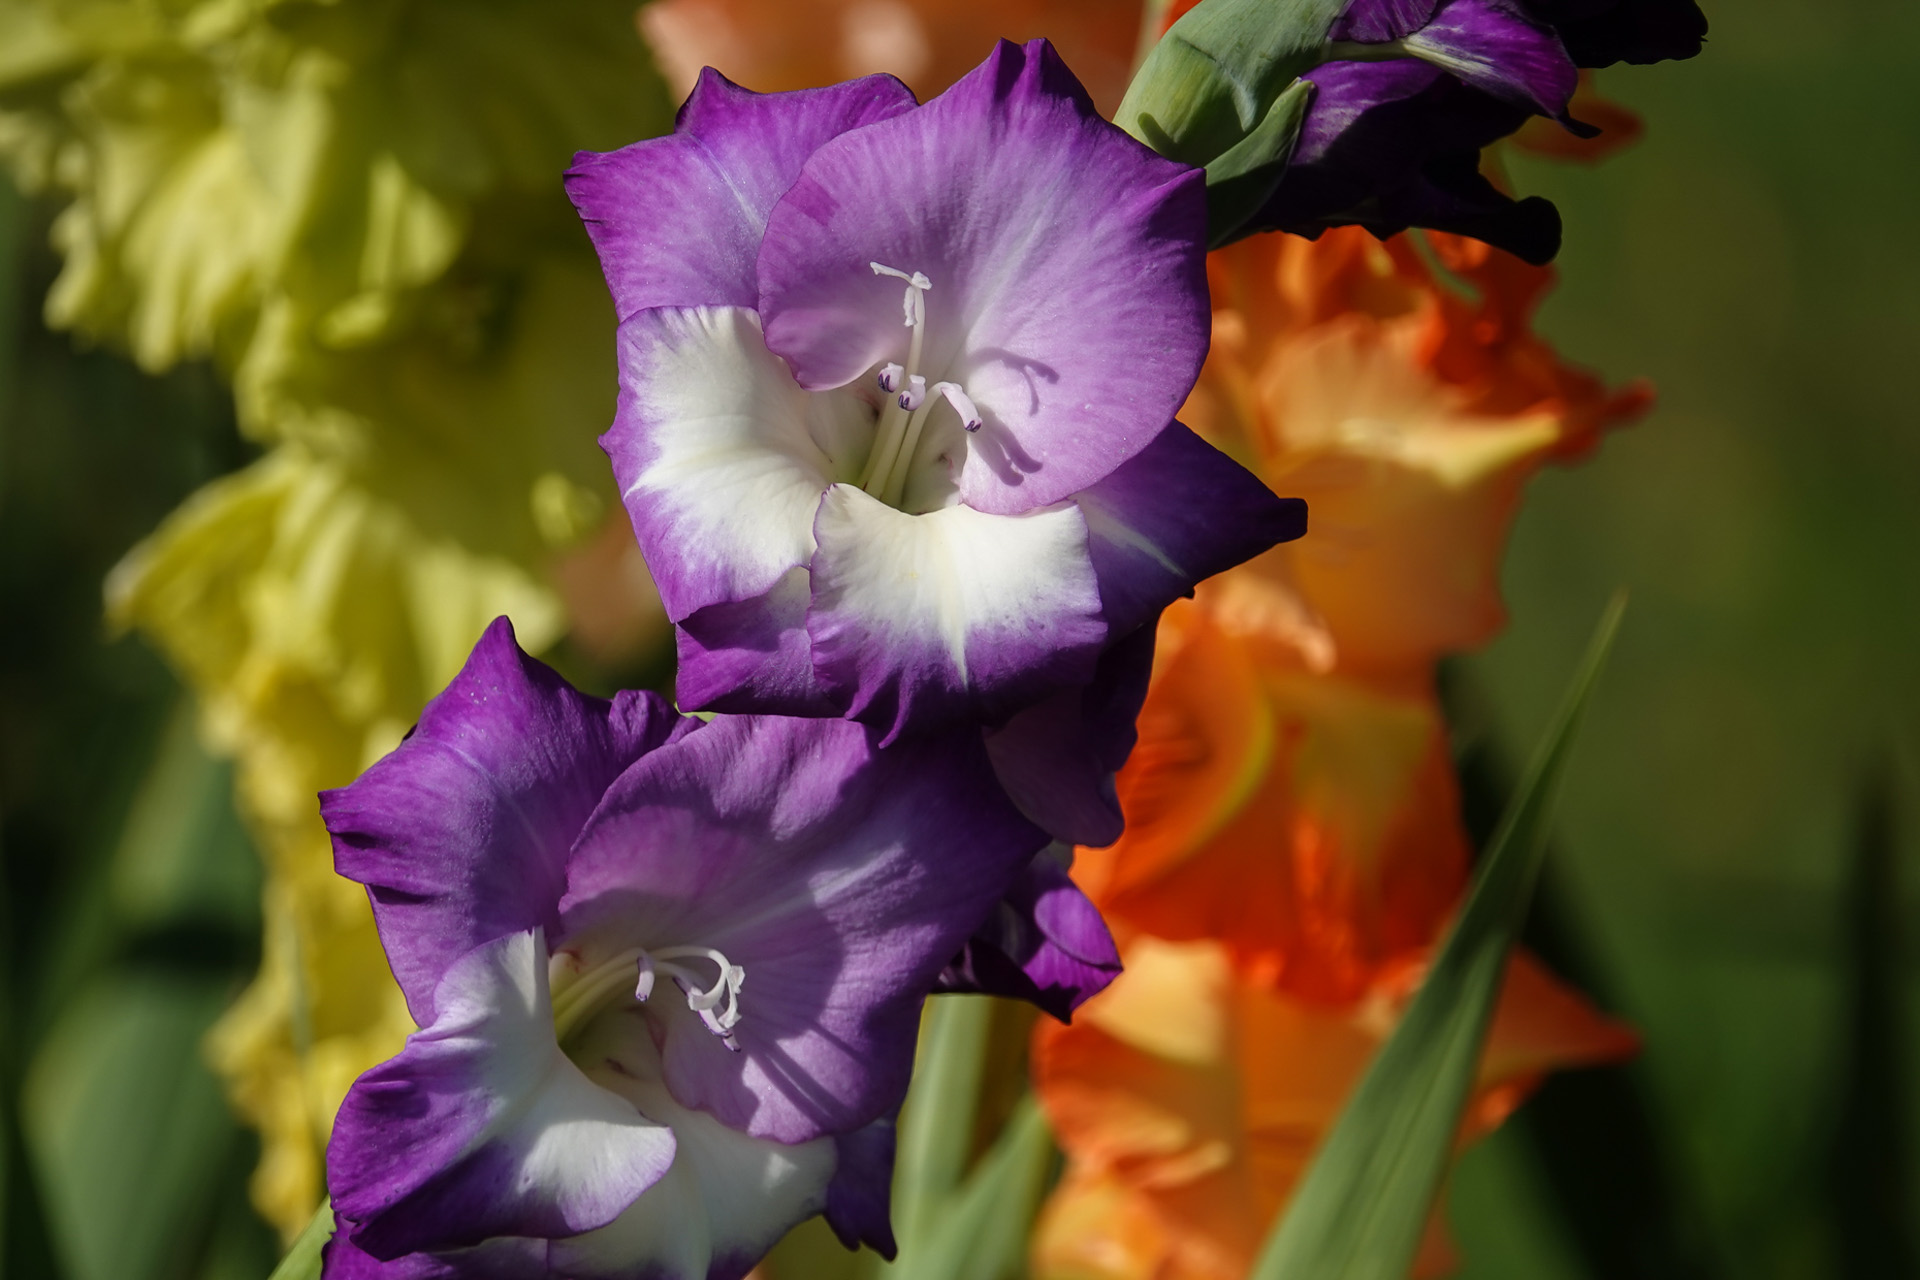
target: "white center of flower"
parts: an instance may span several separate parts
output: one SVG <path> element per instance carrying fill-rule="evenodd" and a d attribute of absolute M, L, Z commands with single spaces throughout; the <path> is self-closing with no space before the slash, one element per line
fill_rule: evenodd
<path fill-rule="evenodd" d="M 904 326 L 912 330 L 906 364 L 887 363 L 876 377 L 880 388 L 894 396 L 878 422 L 873 446 L 859 483 L 862 490 L 890 505 L 899 506 L 929 414 L 941 398 L 952 406 L 968 433 L 983 425 L 976 407 L 959 383 L 942 381 L 929 385 L 920 371 L 926 327 L 925 295 L 934 285 L 923 272 L 908 272 L 873 261 L 869 267 L 876 274 L 905 281 L 903 301 Z"/>
<path fill-rule="evenodd" d="M 624 997 L 632 980 L 632 999 L 643 1004 L 651 999 L 658 976 L 663 974 L 674 980 L 685 994 L 689 1009 L 698 1014 L 704 1025 L 730 1049 L 739 1050 L 733 1031 L 740 1021 L 739 994 L 745 979 L 744 967 L 734 964 L 719 950 L 700 946 L 674 946 L 655 949 L 633 948 L 620 953 L 561 985 L 562 976 L 575 971 L 560 968 L 568 953 L 555 955 L 551 969 L 555 991 L 551 1000 L 557 1040 L 563 1041 L 591 1016 Z M 718 978 L 707 986 L 701 974 L 687 964 L 692 961 L 704 961 L 716 967 Z"/>

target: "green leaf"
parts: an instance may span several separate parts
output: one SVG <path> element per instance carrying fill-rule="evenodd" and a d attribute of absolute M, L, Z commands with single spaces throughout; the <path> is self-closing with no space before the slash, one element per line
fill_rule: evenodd
<path fill-rule="evenodd" d="M 1347 0 L 1206 0 L 1178 20 L 1149 53 L 1114 116 L 1115 123 L 1162 154 L 1200 167 L 1229 153 L 1266 121 L 1276 100 L 1304 72 L 1323 60 L 1327 33 Z"/>
<path fill-rule="evenodd" d="M 320 1274 L 322 1249 L 333 1233 L 334 1223 L 329 1201 L 323 1201 L 306 1227 L 267 1280 L 317 1280 Z"/>
<path fill-rule="evenodd" d="M 928 1001 L 914 1077 L 902 1115 L 894 1192 L 894 1216 L 900 1249 L 892 1265 L 874 1259 L 869 1274 L 891 1280 L 996 1280 L 1017 1272 L 1053 1159 L 1053 1145 L 1045 1121 L 1031 1095 L 1022 1098 L 994 1143 L 969 1170 L 995 1000 L 974 996 L 940 996 Z"/>
<path fill-rule="evenodd" d="M 968 1178 L 960 1193 L 949 1200 L 921 1250 L 908 1261 L 904 1274 L 911 1280 L 998 1280 L 1014 1272 L 1023 1258 L 1031 1225 L 1042 1195 L 1053 1151 L 1049 1130 L 1034 1098 L 1029 1093 L 1019 1101 L 1005 1129 Z"/>
<path fill-rule="evenodd" d="M 234 808 L 232 766 L 209 755 L 198 738 L 195 710 L 185 698 L 176 706 L 131 806 L 108 872 L 109 898 L 117 924 L 129 930 L 155 930 L 185 924 L 251 935 L 260 929 L 261 862 Z"/>
<path fill-rule="evenodd" d="M 1312 81 L 1297 80 L 1274 101 L 1257 128 L 1233 148 L 1207 164 L 1208 248 L 1217 248 L 1231 242 L 1244 224 L 1271 198 L 1282 179 L 1316 88 Z"/>
<path fill-rule="evenodd" d="M 240 1137 L 216 1082 L 201 1060 L 201 1039 L 231 995 L 225 980 L 143 973 L 106 973 L 92 980 L 59 1019 L 33 1059 L 23 1090 L 23 1128 L 54 1241 L 65 1269 L 76 1280 L 164 1280 L 182 1251 L 197 1243 Z"/>
<path fill-rule="evenodd" d="M 927 1002 L 915 1072 L 901 1118 L 893 1202 L 896 1231 L 902 1259 L 909 1259 L 933 1227 L 943 1202 L 960 1183 L 970 1156 L 981 1077 L 994 1002 L 981 996 L 935 996 Z"/>
<path fill-rule="evenodd" d="M 1256 1263 L 1252 1280 L 1404 1280 L 1418 1248 L 1449 1159 L 1505 971 L 1509 949 L 1522 923 L 1545 850 L 1550 814 L 1582 714 L 1617 631 L 1626 601 L 1620 595 L 1607 608 L 1564 703 L 1485 851 L 1464 907 L 1409 1008 L 1359 1084 Z"/>
<path fill-rule="evenodd" d="M 1908 997 L 1905 974 L 1907 954 L 1897 779 L 1891 760 L 1876 761 L 1862 778 L 1854 825 L 1850 869 L 1837 936 L 1842 941 L 1842 1017 L 1830 1037 L 1841 1058 L 1838 1101 L 1824 1182 L 1841 1264 L 1834 1273 L 1847 1279 L 1911 1275 L 1920 1270 L 1920 1238 L 1912 1219 L 1913 1190 L 1910 1130 L 1906 1122 L 1912 1075 L 1904 1026 Z"/>

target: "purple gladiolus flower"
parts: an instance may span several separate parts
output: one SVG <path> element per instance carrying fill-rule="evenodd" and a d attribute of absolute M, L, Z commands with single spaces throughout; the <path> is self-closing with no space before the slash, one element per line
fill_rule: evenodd
<path fill-rule="evenodd" d="M 1059 1020 L 1068 1022 L 1073 1011 L 1112 982 L 1122 969 L 1118 949 L 1097 907 L 1070 879 L 1071 849 L 1057 843 L 1028 866 L 1006 897 L 940 977 L 937 989 L 952 992 L 982 992 L 1026 1000 Z"/>
<path fill-rule="evenodd" d="M 1479 152 L 1538 113 L 1579 132 L 1589 131 L 1567 113 L 1580 68 L 1687 58 L 1700 50 L 1707 24 L 1693 0 L 1352 0 L 1329 33 L 1328 61 L 1305 75 L 1317 88 L 1285 176 L 1270 203 L 1245 230 L 1282 229 L 1312 236 L 1329 227 L 1357 223 L 1386 236 L 1417 225 L 1472 235 L 1537 263 L 1553 258 L 1561 238 L 1558 212 L 1540 197 L 1515 201 L 1480 174 Z"/>
<path fill-rule="evenodd" d="M 620 317 L 620 410 L 603 442 L 679 640 L 679 701 L 689 707 L 851 718 L 897 734 L 964 722 L 994 729 L 996 760 L 1043 755 L 1017 741 L 1030 732 L 1073 744 L 1080 755 L 1059 767 L 1059 785 L 1015 787 L 1026 810 L 1064 840 L 1106 844 L 1118 835 L 1106 746 L 1085 725 L 1131 719 L 1128 682 L 1106 657 L 1197 581 L 1303 531 L 1304 515 L 1172 419 L 1196 377 L 1208 341 L 1203 174 L 1145 149 L 1103 119 L 1046 42 L 999 46 L 983 65 L 924 107 L 888 76 L 784 95 L 749 94 L 708 70 L 669 137 L 578 159 L 567 184 L 599 250 Z"/>
<path fill-rule="evenodd" d="M 1046 841 L 998 787 L 978 734 L 920 736 L 879 751 L 874 730 L 840 720 L 760 717 L 681 718 L 655 695 L 624 693 L 610 703 L 583 696 L 521 652 L 501 619 L 403 745 L 350 786 L 321 798 L 341 873 L 367 884 L 384 945 L 419 1027 L 399 1056 L 361 1076 L 341 1107 L 327 1157 L 338 1232 L 326 1258 L 329 1280 L 358 1276 L 739 1277 L 798 1220 L 822 1212 L 843 1240 L 892 1251 L 887 1212 L 894 1116 L 905 1094 L 922 1000 Z"/>

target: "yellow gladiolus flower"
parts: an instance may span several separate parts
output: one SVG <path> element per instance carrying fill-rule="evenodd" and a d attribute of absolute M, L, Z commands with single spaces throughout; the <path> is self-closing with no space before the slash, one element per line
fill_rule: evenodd
<path fill-rule="evenodd" d="M 240 1107 L 266 1138 L 255 1201 L 284 1231 L 298 1230 L 319 1197 L 319 1154 L 338 1101 L 356 1073 L 392 1052 L 407 1024 L 358 889 L 337 879 L 314 799 L 393 745 L 495 615 L 512 615 L 522 643 L 537 651 L 567 630 L 566 599 L 589 605 L 589 648 L 610 653 L 661 626 L 620 538 L 600 535 L 618 506 L 594 440 L 613 415 L 612 311 L 591 250 L 557 180 L 576 149 L 609 149 L 667 126 L 669 108 L 625 0 L 374 3 L 370 0 L 0 0 L 0 152 L 23 187 L 66 200 L 53 232 L 65 263 L 46 303 L 50 323 L 125 351 L 150 371 L 206 358 L 232 377 L 242 431 L 270 447 L 264 459 L 196 494 L 122 564 L 107 587 L 112 618 L 149 636 L 198 694 L 208 739 L 237 758 L 239 793 L 268 863 L 266 959 L 259 979 L 214 1035 L 211 1050 Z"/>

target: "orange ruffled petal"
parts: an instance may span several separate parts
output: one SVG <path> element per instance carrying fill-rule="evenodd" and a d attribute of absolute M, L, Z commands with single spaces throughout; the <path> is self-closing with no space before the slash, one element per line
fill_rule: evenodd
<path fill-rule="evenodd" d="M 1035 1073 L 1044 1105 L 1070 1161 L 1065 1181 L 1047 1206 L 1036 1235 L 1033 1269 L 1044 1280 L 1238 1280 L 1372 1055 L 1404 1007 L 1419 969 L 1420 953 L 1398 957 L 1357 1001 L 1329 1004 L 1292 997 L 1238 972 L 1224 946 L 1209 942 L 1175 943 L 1142 937 L 1126 947 L 1127 972 L 1068 1026 L 1042 1024 L 1035 1041 Z M 1633 1034 L 1606 1019 L 1522 954 L 1511 966 L 1461 1138 L 1469 1141 L 1499 1122 L 1547 1070 L 1617 1059 L 1635 1049 Z M 1450 1255 L 1436 1229 L 1422 1257 L 1421 1275 L 1443 1271 Z"/>
<path fill-rule="evenodd" d="M 1249 239 L 1209 256 L 1214 303 L 1214 346 L 1181 419 L 1261 475 L 1277 491 L 1309 500 L 1310 532 L 1230 576 L 1249 580 L 1218 590 L 1244 610 L 1261 594 L 1270 623 L 1312 669 L 1395 676 L 1488 641 L 1504 624 L 1497 569 L 1522 485 L 1544 461 L 1582 456 L 1604 429 L 1644 414 L 1652 394 L 1642 383 L 1612 392 L 1596 376 L 1565 363 L 1531 328 L 1533 313 L 1555 276 L 1471 239 L 1435 233 L 1380 242 L 1354 227 L 1311 241 L 1276 234 Z"/>
<path fill-rule="evenodd" d="M 1140 743 L 1117 783 L 1129 829 L 1114 846 L 1077 853 L 1075 875 L 1123 938 L 1139 932 L 1177 941 L 1220 940 L 1235 963 L 1292 992 L 1318 1000 L 1356 999 L 1391 954 L 1429 942 L 1462 891 L 1468 861 L 1439 711 L 1426 685 L 1396 688 L 1313 674 L 1266 637 L 1236 634 L 1203 604 L 1181 602 L 1162 621 L 1159 658 L 1139 722 Z"/>

